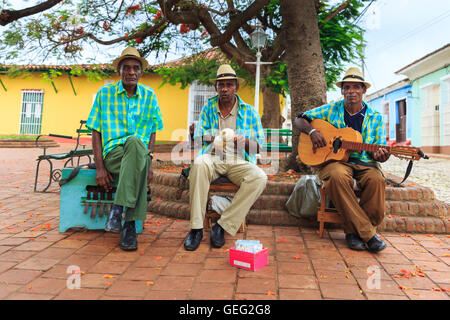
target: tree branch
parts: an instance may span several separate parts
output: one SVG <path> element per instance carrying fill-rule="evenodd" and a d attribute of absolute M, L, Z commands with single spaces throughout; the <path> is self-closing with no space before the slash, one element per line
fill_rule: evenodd
<path fill-rule="evenodd" d="M 35 6 L 15 11 L 13 10 L 2 9 L 0 13 L 0 25 L 4 26 L 14 21 L 27 16 L 42 12 L 56 5 L 63 0 L 48 0 Z"/>
<path fill-rule="evenodd" d="M 327 23 L 332 19 L 340 12 L 346 8 L 350 5 L 350 0 L 347 0 L 339 6 L 328 15 L 327 14 L 326 18 L 325 18 L 323 23 L 319 25 L 319 28 L 326 24 Z"/>
<path fill-rule="evenodd" d="M 257 16 L 258 13 L 268 4 L 269 0 L 256 0 L 244 11 L 237 14 L 231 17 L 230 18 L 230 22 L 227 28 L 224 33 L 214 37 L 211 33 L 211 46 L 217 46 L 223 43 L 228 42 L 236 31 L 247 21 Z"/>

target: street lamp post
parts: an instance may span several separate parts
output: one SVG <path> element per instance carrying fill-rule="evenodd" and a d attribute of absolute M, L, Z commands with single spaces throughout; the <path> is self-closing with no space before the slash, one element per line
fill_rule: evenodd
<path fill-rule="evenodd" d="M 261 62 L 261 48 L 265 46 L 267 38 L 267 36 L 263 30 L 260 24 L 257 24 L 255 31 L 251 35 L 251 43 L 253 48 L 257 48 L 256 58 L 256 62 L 244 62 L 247 64 L 255 64 L 256 66 L 255 92 L 254 105 L 255 109 L 259 111 L 259 103 L 260 81 L 260 66 L 264 64 L 272 64 L 272 62 Z"/>

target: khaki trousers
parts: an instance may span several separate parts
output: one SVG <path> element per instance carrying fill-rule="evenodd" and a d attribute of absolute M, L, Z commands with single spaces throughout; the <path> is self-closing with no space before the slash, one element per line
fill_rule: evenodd
<path fill-rule="evenodd" d="M 344 233 L 349 234 L 353 233 L 359 235 L 363 241 L 368 242 L 376 233 L 376 226 L 380 224 L 383 220 L 385 211 L 385 187 L 386 183 L 384 177 L 378 169 L 361 165 L 338 162 L 333 162 L 318 170 L 318 174 L 319 178 L 324 181 L 325 187 L 330 198 L 338 211 L 343 215 L 344 221 Z M 353 189 L 353 178 L 357 181 L 359 188 L 362 190 L 359 201 Z"/>
<path fill-rule="evenodd" d="M 203 228 L 203 222 L 205 215 L 208 197 L 208 192 L 210 187 L 210 183 L 221 175 L 227 176 L 229 180 L 240 187 L 233 198 L 231 205 L 223 212 L 218 222 L 221 227 L 230 234 L 234 236 L 248 213 L 251 207 L 264 190 L 267 182 L 267 177 L 263 170 L 255 165 L 243 160 L 224 162 L 216 156 L 208 154 L 204 154 L 197 157 L 192 165 L 189 178 L 190 184 L 190 221 L 191 229 L 199 229 Z"/>
<path fill-rule="evenodd" d="M 125 216 L 125 221 L 145 220 L 147 208 L 147 178 L 150 162 L 149 155 L 149 151 L 140 139 L 136 137 L 128 137 L 124 145 L 119 145 L 109 152 L 104 160 L 105 166 L 110 173 L 119 175 L 119 179 L 115 197 L 114 204 L 126 207 Z"/>

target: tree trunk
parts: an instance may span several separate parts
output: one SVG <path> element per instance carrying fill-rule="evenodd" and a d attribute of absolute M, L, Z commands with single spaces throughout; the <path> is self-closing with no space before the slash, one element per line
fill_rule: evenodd
<path fill-rule="evenodd" d="M 284 119 L 282 117 L 280 113 L 280 95 L 269 88 L 262 85 L 261 89 L 263 94 L 263 115 L 261 119 L 263 128 L 281 128 L 282 123 Z"/>
<path fill-rule="evenodd" d="M 297 114 L 321 105 L 326 102 L 326 81 L 319 33 L 317 13 L 315 6 L 315 0 L 300 0 L 296 1 L 288 0 L 280 0 L 280 8 L 283 19 L 282 26 L 285 37 L 285 41 L 286 51 L 284 59 L 287 65 L 287 70 L 289 82 L 289 89 L 291 100 L 291 117 L 293 123 Z M 298 152 L 297 148 L 299 138 L 300 130 L 293 125 L 292 142 L 293 150 L 289 157 L 286 169 L 291 169 L 303 171 L 307 171 L 306 167 L 296 160 Z"/>

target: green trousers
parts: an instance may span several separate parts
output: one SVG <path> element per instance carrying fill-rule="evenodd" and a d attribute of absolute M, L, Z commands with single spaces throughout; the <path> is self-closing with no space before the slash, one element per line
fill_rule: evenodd
<path fill-rule="evenodd" d="M 118 174 L 119 178 L 114 204 L 126 207 L 125 216 L 125 221 L 145 220 L 147 207 L 147 178 L 150 164 L 149 151 L 140 139 L 136 137 L 129 137 L 126 141 L 124 145 L 120 145 L 109 152 L 104 160 L 105 168 L 112 174 Z"/>

